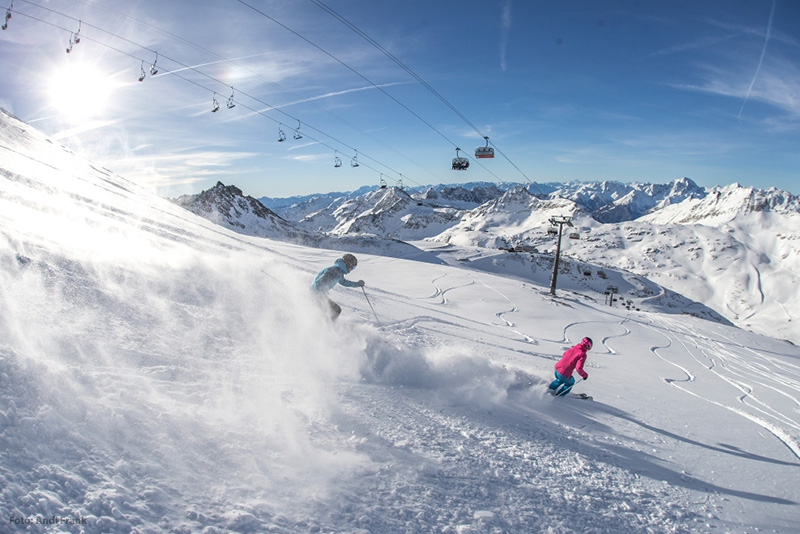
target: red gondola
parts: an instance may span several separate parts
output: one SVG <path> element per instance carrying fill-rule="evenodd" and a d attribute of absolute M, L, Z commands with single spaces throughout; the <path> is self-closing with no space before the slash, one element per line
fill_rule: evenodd
<path fill-rule="evenodd" d="M 475 148 L 475 158 L 494 158 L 494 149 L 491 147 L 489 147 L 489 138 L 485 136 L 484 138 L 486 141 L 486 146 L 482 147 Z"/>

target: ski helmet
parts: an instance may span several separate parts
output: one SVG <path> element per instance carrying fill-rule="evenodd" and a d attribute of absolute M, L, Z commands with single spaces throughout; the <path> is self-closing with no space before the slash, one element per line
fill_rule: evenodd
<path fill-rule="evenodd" d="M 588 349 L 591 349 L 593 345 L 593 342 L 591 338 L 589 337 L 584 337 L 581 343 L 588 346 Z"/>
<path fill-rule="evenodd" d="M 352 271 L 357 265 L 357 261 L 356 257 L 351 254 L 345 254 L 342 258 L 343 261 L 348 269 L 348 271 Z"/>

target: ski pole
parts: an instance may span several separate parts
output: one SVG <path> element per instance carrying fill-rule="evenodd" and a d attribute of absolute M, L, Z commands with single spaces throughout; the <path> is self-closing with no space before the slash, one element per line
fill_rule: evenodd
<path fill-rule="evenodd" d="M 368 303 L 376 318 L 377 324 L 378 322 L 379 327 L 383 327 L 369 299 L 363 286 L 361 288 Z"/>

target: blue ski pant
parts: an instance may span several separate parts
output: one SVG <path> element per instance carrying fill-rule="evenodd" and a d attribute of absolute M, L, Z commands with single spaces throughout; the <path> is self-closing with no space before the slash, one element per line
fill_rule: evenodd
<path fill-rule="evenodd" d="M 573 377 L 565 378 L 555 370 L 555 380 L 549 385 L 549 389 L 554 391 L 557 396 L 563 396 L 568 394 L 572 388 L 575 383 L 575 379 Z"/>

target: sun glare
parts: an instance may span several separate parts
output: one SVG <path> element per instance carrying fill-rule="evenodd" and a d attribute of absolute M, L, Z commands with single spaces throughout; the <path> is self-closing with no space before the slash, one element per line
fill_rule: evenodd
<path fill-rule="evenodd" d="M 63 67 L 55 72 L 51 79 L 49 90 L 51 103 L 60 113 L 74 120 L 90 119 L 102 114 L 106 107 L 113 89 L 113 85 L 110 79 L 91 66 L 83 64 L 72 64 Z"/>

